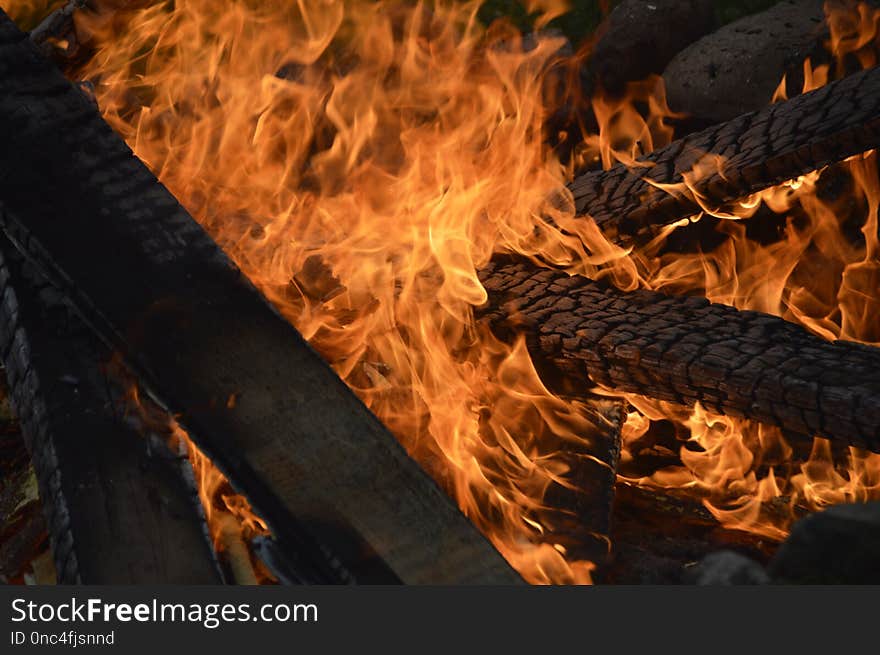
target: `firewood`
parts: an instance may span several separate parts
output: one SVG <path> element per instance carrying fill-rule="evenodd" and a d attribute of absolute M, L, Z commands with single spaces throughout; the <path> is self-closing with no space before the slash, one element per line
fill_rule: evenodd
<path fill-rule="evenodd" d="M 588 278 L 536 267 L 525 261 L 498 259 L 480 273 L 490 302 L 478 312 L 498 333 L 525 332 L 532 354 L 549 361 L 565 374 L 587 376 L 600 385 L 686 405 L 700 404 L 711 411 L 758 420 L 796 433 L 821 436 L 880 453 L 880 349 L 852 342 L 825 340 L 781 318 L 753 311 L 743 311 L 696 297 L 675 297 L 644 290 L 627 293 Z"/>
<path fill-rule="evenodd" d="M 570 559 L 591 561 L 596 566 L 591 575 L 593 582 L 599 583 L 605 580 L 612 544 L 610 536 L 613 511 L 616 475 L 621 446 L 620 435 L 625 416 L 624 404 L 609 399 L 598 398 L 590 400 L 597 411 L 597 423 L 607 422 L 607 430 L 590 444 L 573 444 L 560 439 L 552 445 L 552 435 L 546 435 L 543 445 L 549 449 L 554 446 L 560 454 L 555 458 L 565 469 L 545 492 L 542 518 L 546 531 L 543 538 L 557 547 L 562 546 Z M 582 403 L 584 399 L 566 399 L 574 403 Z"/>
<path fill-rule="evenodd" d="M 92 104 L 0 13 L 0 223 L 64 290 L 95 330 L 122 353 L 141 381 L 176 414 L 199 446 L 250 501 L 277 538 L 298 546 L 299 554 L 329 582 L 345 578 L 328 548 L 356 578 L 419 583 L 522 583 L 522 579 L 302 337 L 271 306 L 102 119 Z"/>
<path fill-rule="evenodd" d="M 36 473 L 45 522 L 39 521 L 38 529 L 48 531 L 59 582 L 95 584 L 173 583 L 203 584 L 220 583 L 219 572 L 201 521 L 196 497 L 187 489 L 171 453 L 149 456 L 147 440 L 127 426 L 111 391 L 115 381 L 109 379 L 102 364 L 113 354 L 66 306 L 60 293 L 20 256 L 5 237 L 0 237 L 0 344 L 11 396 Z"/>
<path fill-rule="evenodd" d="M 239 525 L 235 518 L 229 513 L 223 513 L 217 518 L 221 526 L 220 535 L 221 549 L 228 564 L 235 583 L 239 585 L 258 585 L 258 580 L 250 556 L 247 545 L 242 536 Z"/>
<path fill-rule="evenodd" d="M 74 35 L 74 25 L 73 16 L 76 11 L 86 6 L 88 0 L 69 0 L 66 4 L 50 13 L 30 32 L 29 37 L 35 44 L 41 46 L 49 40 L 62 38 Z"/>
<path fill-rule="evenodd" d="M 880 68 L 873 68 L 831 83 L 819 89 L 700 131 L 652 152 L 639 160 L 645 166 L 629 168 L 619 164 L 606 171 L 589 172 L 575 179 L 570 186 L 578 214 L 589 214 L 606 235 L 622 243 L 645 242 L 663 227 L 699 214 L 702 209 L 691 190 L 680 188 L 674 191 L 658 188 L 656 184 L 670 185 L 683 183 L 683 174 L 692 173 L 692 188 L 702 197 L 703 206 L 714 208 L 742 199 L 754 193 L 880 146 Z"/>
<path fill-rule="evenodd" d="M 689 570 L 702 558 L 721 549 L 734 551 L 764 564 L 772 557 L 779 544 L 758 534 L 721 527 L 698 499 L 684 490 L 680 491 L 638 487 L 624 482 L 618 482 L 615 492 L 614 521 L 611 534 L 614 545 L 614 552 L 608 568 L 608 581 L 619 584 L 653 584 L 668 583 L 679 584 L 687 580 Z"/>

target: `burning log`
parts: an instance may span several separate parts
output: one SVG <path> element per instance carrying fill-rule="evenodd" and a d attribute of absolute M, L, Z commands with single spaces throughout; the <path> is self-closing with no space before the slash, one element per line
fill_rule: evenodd
<path fill-rule="evenodd" d="M 622 242 L 647 240 L 664 227 L 700 213 L 704 207 L 718 208 L 770 187 L 880 146 L 880 68 L 872 68 L 829 84 L 819 89 L 690 135 L 643 157 L 644 167 L 632 168 L 619 164 L 606 171 L 589 172 L 575 179 L 570 186 L 578 213 L 590 215 L 607 235 Z M 658 189 L 657 184 L 675 186 Z"/>
<path fill-rule="evenodd" d="M 201 448 L 245 494 L 279 539 L 295 546 L 329 582 L 346 578 L 326 555 L 329 548 L 358 579 L 423 583 L 519 583 L 520 577 L 296 331 L 269 304 L 101 118 L 90 101 L 38 52 L 34 45 L 0 11 L 0 222 L 22 248 L 45 268 L 99 333 L 121 351 L 144 383 L 173 410 Z"/>
<path fill-rule="evenodd" d="M 526 330 L 532 353 L 547 360 L 568 375 L 585 375 L 605 386 L 686 405 L 701 404 L 712 411 L 761 421 L 798 433 L 823 436 L 880 453 L 880 349 L 845 341 L 829 342 L 783 319 L 753 311 L 742 311 L 695 297 L 675 297 L 644 290 L 626 293 L 587 278 L 544 269 L 519 261 L 496 260 L 480 273 L 491 300 L 480 312 L 496 331 Z"/>
<path fill-rule="evenodd" d="M 221 582 L 195 498 L 185 484 L 173 453 L 149 452 L 148 441 L 125 423 L 111 392 L 112 384 L 99 364 L 112 354 L 66 306 L 61 296 L 4 238 L 0 239 L 0 344 L 15 409 L 35 468 L 59 582 L 101 584 L 173 583 L 204 584 Z"/>

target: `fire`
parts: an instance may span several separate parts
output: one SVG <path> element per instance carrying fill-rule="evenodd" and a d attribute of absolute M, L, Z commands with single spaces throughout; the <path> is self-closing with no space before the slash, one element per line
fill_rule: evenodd
<path fill-rule="evenodd" d="M 880 260 L 877 215 L 880 198 L 876 153 L 871 152 L 852 158 L 834 170 L 818 171 L 761 193 L 723 211 L 701 203 L 705 214 L 725 218 L 715 230 L 726 237 L 713 250 L 691 254 L 660 252 L 672 229 L 634 256 L 643 286 L 671 293 L 700 293 L 712 301 L 780 316 L 828 339 L 845 339 L 880 346 Z M 649 476 L 625 478 L 627 482 L 659 488 L 686 488 L 702 497 L 705 505 L 723 525 L 759 533 L 772 539 L 784 539 L 794 518 L 834 503 L 880 499 L 880 456 L 851 448 L 834 453 L 828 441 L 815 439 L 811 449 L 791 442 L 778 429 L 748 421 L 713 414 L 698 406 L 691 411 L 662 402 L 626 395 L 633 407 L 624 429 L 624 465 L 636 457 L 641 439 L 656 421 L 669 421 L 678 426 L 681 465 L 662 469 Z M 832 61 L 815 67 L 804 61 L 804 92 L 815 89 L 851 69 L 875 65 L 880 12 L 863 4 L 850 8 L 827 9 L 830 38 L 827 45 Z M 785 219 L 774 238 L 751 236 L 748 220 L 763 208 Z M 707 171 L 694 170 L 682 185 L 692 191 L 691 181 Z M 786 99 L 784 78 L 772 100 Z M 835 182 L 846 186 L 834 194 L 826 189 Z M 719 162 L 703 162 L 699 163 L 713 173 Z"/>
<path fill-rule="evenodd" d="M 642 286 L 674 293 L 704 294 L 713 301 L 780 315 L 826 337 L 880 343 L 880 255 L 877 242 L 878 176 L 874 153 L 848 161 L 847 208 L 823 194 L 821 170 L 750 198 L 729 209 L 704 206 L 704 214 L 720 216 L 721 245 L 702 253 L 663 252 L 674 227 L 634 253 L 607 241 L 591 221 L 577 218 L 565 185 L 576 168 L 590 163 L 634 165 L 637 157 L 673 139 L 660 78 L 631 85 L 626 98 L 588 98 L 600 129 L 585 136 L 566 164 L 548 146 L 545 131 L 560 70 L 578 63 L 561 55 L 562 39 L 550 37 L 524 41 L 514 29 L 496 24 L 487 30 L 477 21 L 478 2 L 347 2 L 335 0 L 186 0 L 144 3 L 101 0 L 95 10 L 76 14 L 78 38 L 90 54 L 69 73 L 92 82 L 103 115 L 281 312 L 299 329 L 529 582 L 589 583 L 594 563 L 573 559 L 563 544 L 554 542 L 544 493 L 567 472 L 556 442 L 585 451 L 608 427 L 596 408 L 557 397 L 542 384 L 523 342 L 506 346 L 474 322 L 473 309 L 487 298 L 476 272 L 497 251 L 514 251 L 630 289 Z M 844 459 L 819 439 L 801 463 L 794 444 L 774 428 L 626 395 L 632 409 L 624 429 L 622 467 L 638 456 L 637 443 L 660 420 L 677 426 L 681 465 L 623 481 L 657 487 L 683 487 L 699 495 L 722 524 L 782 539 L 796 514 L 834 502 L 880 497 L 880 457 L 851 449 Z M 806 88 L 817 87 L 855 65 L 871 65 L 879 14 L 863 6 L 830 15 L 832 63 L 805 67 Z M 765 210 L 785 217 L 773 239 L 753 236 L 748 218 Z M 562 2 L 531 2 L 549 18 L 563 8 Z M 852 204 L 859 207 L 862 242 L 852 239 Z M 15 0 L 14 9 L 32 13 L 37 0 Z M 784 99 L 784 82 L 773 98 Z"/>
<path fill-rule="evenodd" d="M 599 93 L 588 100 L 598 125 L 598 133 L 592 134 L 581 125 L 583 139 L 577 148 L 573 164 L 580 167 L 598 162 L 606 169 L 619 162 L 631 167 L 643 165 L 636 159 L 659 147 L 667 145 L 673 138 L 673 130 L 667 123 L 667 119 L 682 117 L 668 108 L 662 79 L 657 76 L 652 76 L 645 80 L 628 84 L 624 95 L 610 98 Z M 647 105 L 647 117 L 637 109 L 637 105 Z"/>
<path fill-rule="evenodd" d="M 127 389 L 120 401 L 124 414 L 147 432 L 163 437 L 171 451 L 185 457 L 191 468 L 195 485 L 213 546 L 228 565 L 237 584 L 247 584 L 273 580 L 272 576 L 259 561 L 253 561 L 246 546 L 254 537 L 269 535 L 268 526 L 254 511 L 246 498 L 235 491 L 227 478 L 195 444 L 182 426 L 153 403 L 144 401 L 139 387 L 133 382 L 129 381 L 130 375 L 118 359 L 113 359 L 107 365 L 112 378 L 126 385 Z"/>
<path fill-rule="evenodd" d="M 180 0 L 130 9 L 104 1 L 96 12 L 77 14 L 79 41 L 93 51 L 76 76 L 91 80 L 105 118 L 274 303 L 449 492 L 506 557 L 532 582 L 589 583 L 593 563 L 567 557 L 564 544 L 554 542 L 549 524 L 554 510 L 542 502 L 546 489 L 564 477 L 567 465 L 545 436 L 583 450 L 609 427 L 595 408 L 558 399 L 543 386 L 523 344 L 505 345 L 475 324 L 472 308 L 487 298 L 475 272 L 499 249 L 538 253 L 568 263 L 580 259 L 593 268 L 608 255 L 588 256 L 576 234 L 565 235 L 541 219 L 547 215 L 570 219 L 570 209 L 548 200 L 565 184 L 565 169 L 545 144 L 544 74 L 558 61 L 562 38 L 547 38 L 526 45 L 514 29 L 496 25 L 488 32 L 477 20 L 478 3 L 346 3 L 324 0 L 250 2 L 243 0 Z"/>
<path fill-rule="evenodd" d="M 779 315 L 831 340 L 841 338 L 878 346 L 877 321 L 880 297 L 878 280 L 877 217 L 880 188 L 875 153 L 867 153 L 843 164 L 853 186 L 847 201 L 857 200 L 862 237 L 861 244 L 843 229 L 848 210 L 822 199 L 817 191 L 818 176 L 810 175 L 800 186 L 774 190 L 775 201 L 785 196 L 799 212 L 786 221 L 781 238 L 766 245 L 750 238 L 745 222 L 722 221 L 717 230 L 729 238 L 712 252 L 691 255 L 661 256 L 651 263 L 650 284 L 657 289 L 676 293 L 699 291 L 715 302 Z M 792 470 L 792 447 L 777 429 L 746 421 L 711 414 L 698 407 L 692 412 L 643 398 L 629 399 L 650 420 L 670 420 L 686 427 L 687 443 L 698 448 L 681 450 L 682 467 L 638 482 L 661 487 L 688 486 L 699 488 L 708 508 L 725 525 L 754 531 L 776 539 L 784 537 L 792 520 L 802 513 L 836 503 L 880 499 L 880 456 L 849 448 L 845 454 L 832 454 L 829 442 L 817 438 L 811 450 L 798 453 L 803 461 Z M 637 440 L 648 428 L 641 415 L 630 419 L 624 432 L 626 442 Z"/>
<path fill-rule="evenodd" d="M 14 0 L 14 2 L 7 2 L 4 0 L 2 7 L 19 25 L 27 25 L 30 27 L 34 27 L 45 17 L 51 12 L 61 7 L 65 4 L 65 0 Z"/>

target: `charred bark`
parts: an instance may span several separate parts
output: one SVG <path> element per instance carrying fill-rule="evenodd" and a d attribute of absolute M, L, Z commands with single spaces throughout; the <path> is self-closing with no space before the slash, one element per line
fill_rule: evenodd
<path fill-rule="evenodd" d="M 645 290 L 626 293 L 587 278 L 535 267 L 527 262 L 497 259 L 480 274 L 491 301 L 477 312 L 499 333 L 526 332 L 531 352 L 569 375 L 588 375 L 597 384 L 686 405 L 700 403 L 709 410 L 772 424 L 793 432 L 826 437 L 880 453 L 880 349 L 845 341 L 830 342 L 778 317 L 717 304 L 695 297 L 673 297 Z"/>
<path fill-rule="evenodd" d="M 59 583 L 140 584 L 151 583 L 204 584 L 221 582 L 195 492 L 185 484 L 176 454 L 133 430 L 125 421 L 113 385 L 102 366 L 112 354 L 70 310 L 58 292 L 0 236 L 0 346 L 10 388 L 10 399 L 19 418 L 37 478 Z"/>
<path fill-rule="evenodd" d="M 654 235 L 663 227 L 699 213 L 701 208 L 690 191 L 683 189 L 674 193 L 658 188 L 652 184 L 678 184 L 700 161 L 707 169 L 692 185 L 708 206 L 719 207 L 843 159 L 880 146 L 880 68 L 873 68 L 831 83 L 819 89 L 695 133 L 652 152 L 641 159 L 645 167 L 633 168 L 617 165 L 606 171 L 589 172 L 575 179 L 570 186 L 578 214 L 590 214 L 607 236 L 622 242 L 642 242 Z"/>
<path fill-rule="evenodd" d="M 60 74 L 0 11 L 0 222 L 22 248 L 46 269 L 96 331 L 121 351 L 142 382 L 175 413 L 194 439 L 269 523 L 275 536 L 295 547 L 327 581 L 348 579 L 326 552 L 334 552 L 356 579 L 416 583 L 518 583 L 521 578 L 289 323 L 285 322 L 102 119 L 89 100 Z"/>

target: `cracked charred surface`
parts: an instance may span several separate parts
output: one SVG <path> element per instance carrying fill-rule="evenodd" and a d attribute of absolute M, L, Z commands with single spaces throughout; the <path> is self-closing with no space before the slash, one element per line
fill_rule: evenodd
<path fill-rule="evenodd" d="M 704 169 L 691 184 L 712 208 L 719 207 L 880 145 L 880 67 L 855 74 L 811 92 L 697 132 L 654 151 L 640 160 L 646 166 L 632 169 L 620 164 L 606 171 L 589 172 L 575 179 L 570 185 L 578 214 L 590 214 L 606 235 L 623 243 L 647 240 L 665 226 L 697 214 L 702 210 L 692 193 L 659 189 L 653 184 L 674 185 L 683 183 L 685 174 Z"/>
<path fill-rule="evenodd" d="M 489 294 L 489 303 L 477 312 L 498 334 L 525 332 L 531 352 L 569 375 L 588 375 L 596 384 L 686 405 L 700 403 L 710 411 L 757 420 L 802 434 L 817 435 L 880 453 L 880 349 L 845 341 L 829 342 L 781 318 L 753 311 L 743 311 L 695 297 L 676 297 L 643 290 L 627 293 L 587 278 L 535 267 L 528 262 L 499 258 L 479 274 Z"/>
<path fill-rule="evenodd" d="M 0 235 L 0 351 L 9 383 L 11 400 L 18 416 L 35 471 L 59 583 L 99 584 L 172 583 L 209 584 L 221 581 L 197 507 L 199 502 L 180 477 L 178 457 L 127 424 L 116 394 L 121 393 L 102 365 L 113 354 L 74 314 L 61 293 L 15 250 L 5 237 Z"/>

